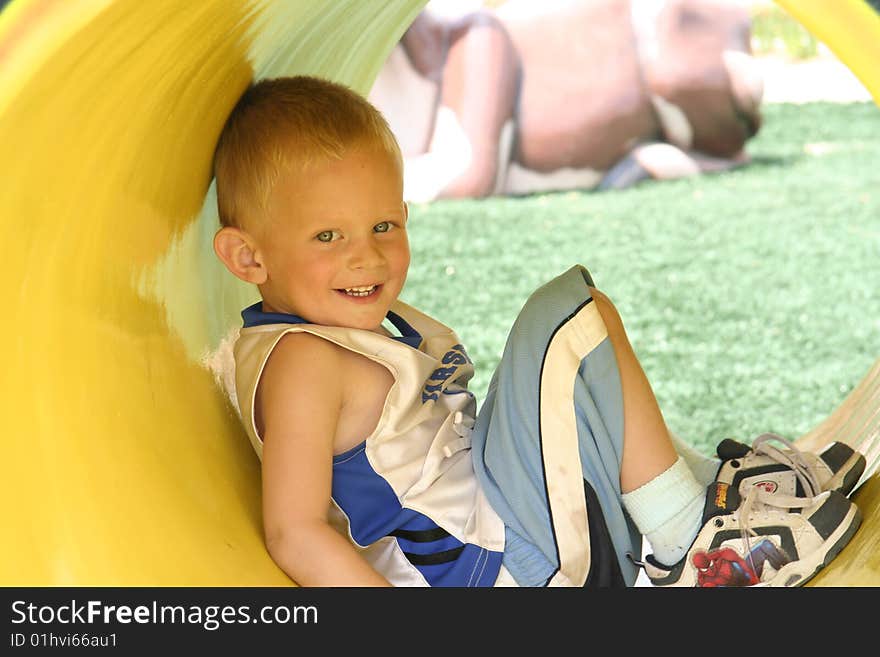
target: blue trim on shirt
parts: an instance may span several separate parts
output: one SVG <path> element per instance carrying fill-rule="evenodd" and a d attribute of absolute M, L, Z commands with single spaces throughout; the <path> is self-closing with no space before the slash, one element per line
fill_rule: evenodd
<path fill-rule="evenodd" d="M 438 535 L 420 539 L 418 535 L 441 529 L 430 517 L 404 506 L 386 479 L 378 474 L 367 457 L 364 448 L 360 446 L 334 457 L 331 496 L 348 519 L 351 536 L 359 545 L 369 545 L 386 536 L 393 536 L 403 554 L 424 577 L 431 586 L 478 587 L 494 585 L 503 557 L 503 552 L 489 550 L 474 544 L 464 543 L 442 530 Z M 399 537 L 398 532 L 410 532 L 415 538 Z"/>
<path fill-rule="evenodd" d="M 309 322 L 297 315 L 285 313 L 267 312 L 262 311 L 262 302 L 260 301 L 244 309 L 241 313 L 244 328 L 263 325 L 284 323 L 293 324 L 309 324 Z M 394 340 L 418 349 L 422 341 L 421 335 L 407 322 L 397 314 L 389 310 L 387 314 L 387 318 L 401 334 L 400 336 L 391 336 Z"/>

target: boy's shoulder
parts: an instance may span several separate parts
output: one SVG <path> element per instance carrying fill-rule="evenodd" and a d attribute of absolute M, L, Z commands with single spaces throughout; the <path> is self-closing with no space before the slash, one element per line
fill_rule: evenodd
<path fill-rule="evenodd" d="M 288 392 L 292 388 L 308 388 L 312 390 L 321 389 L 325 394 L 341 390 L 341 383 L 343 379 L 339 374 L 345 368 L 350 357 L 339 345 L 308 332 L 289 332 L 283 334 L 268 356 L 261 379 L 261 386 L 264 390 L 277 388 Z"/>
<path fill-rule="evenodd" d="M 268 357 L 265 367 L 264 376 L 277 369 L 279 375 L 285 378 L 293 378 L 305 376 L 312 377 L 343 367 L 348 351 L 335 343 L 311 332 L 303 331 L 288 331 L 281 335 Z"/>
<path fill-rule="evenodd" d="M 247 398 L 254 393 L 257 387 L 281 387 L 288 388 L 309 380 L 314 381 L 328 371 L 337 371 L 344 366 L 345 350 L 335 343 L 305 329 L 307 325 L 278 324 L 242 328 L 233 346 L 236 391 L 240 403 L 247 402 Z"/>

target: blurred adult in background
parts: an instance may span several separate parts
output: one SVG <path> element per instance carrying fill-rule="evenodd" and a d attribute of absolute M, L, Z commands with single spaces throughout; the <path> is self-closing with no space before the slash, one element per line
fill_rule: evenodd
<path fill-rule="evenodd" d="M 750 53 L 751 21 L 748 9 L 733 0 L 509 0 L 494 8 L 484 7 L 458 15 L 445 15 L 428 6 L 408 29 L 382 69 L 370 93 L 370 100 L 383 111 L 400 141 L 406 157 L 405 197 L 412 201 L 519 194 L 565 189 L 622 188 L 647 178 L 667 179 L 728 169 L 749 161 L 744 145 L 759 130 L 762 77 Z"/>

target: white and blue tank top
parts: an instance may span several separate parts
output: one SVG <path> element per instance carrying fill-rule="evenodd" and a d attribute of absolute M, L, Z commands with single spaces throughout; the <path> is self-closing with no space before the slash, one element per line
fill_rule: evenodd
<path fill-rule="evenodd" d="M 384 365 L 395 378 L 375 431 L 356 447 L 334 457 L 330 517 L 335 528 L 348 537 L 375 569 L 397 586 L 494 586 L 498 577 L 504 548 L 504 526 L 479 487 L 471 460 L 470 433 L 477 404 L 466 386 L 474 367 L 454 331 L 398 300 L 386 317 L 401 335 L 388 337 L 366 330 L 309 324 L 296 315 L 262 312 L 260 301 L 241 312 L 244 323 L 234 347 L 236 370 L 236 396 L 246 431 L 257 454 L 262 455 L 262 442 L 254 421 L 254 401 L 259 379 L 271 352 L 286 333 L 308 332 Z"/>

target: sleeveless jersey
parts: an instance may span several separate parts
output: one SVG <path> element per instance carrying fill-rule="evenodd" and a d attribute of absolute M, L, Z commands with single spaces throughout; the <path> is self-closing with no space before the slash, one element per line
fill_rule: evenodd
<path fill-rule="evenodd" d="M 453 330 L 398 300 L 387 317 L 402 332 L 403 338 L 391 338 L 366 330 L 309 324 L 297 316 L 261 312 L 259 302 L 242 312 L 246 322 L 234 346 L 236 393 L 245 428 L 257 455 L 262 457 L 262 442 L 255 423 L 255 396 L 260 377 L 271 352 L 285 334 L 306 331 L 386 366 L 394 379 L 375 430 L 358 446 L 334 457 L 330 517 L 335 528 L 349 538 L 373 567 L 396 586 L 493 586 L 500 571 L 504 544 L 504 525 L 483 494 L 476 478 L 471 458 L 470 433 L 477 403 L 465 386 L 473 374 L 473 365 Z"/>

